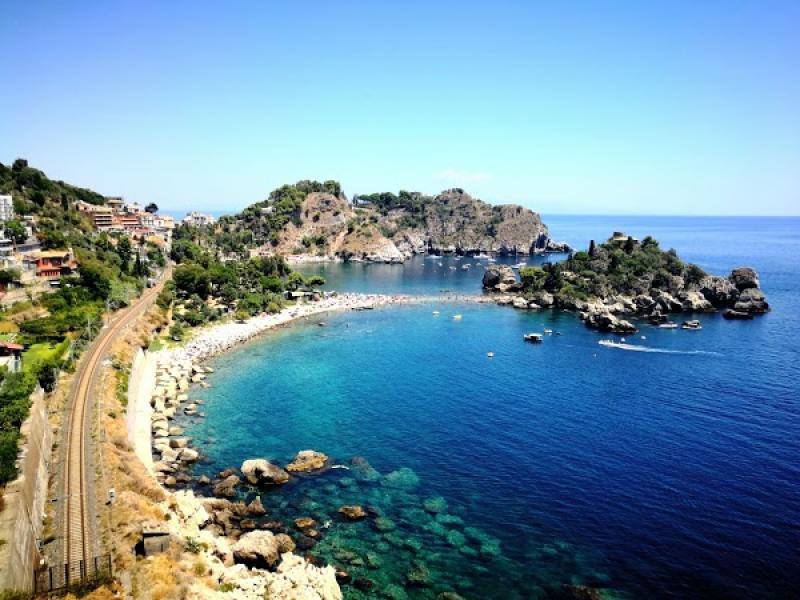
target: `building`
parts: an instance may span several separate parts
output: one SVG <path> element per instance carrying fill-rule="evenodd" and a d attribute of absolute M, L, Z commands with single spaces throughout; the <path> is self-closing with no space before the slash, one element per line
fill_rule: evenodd
<path fill-rule="evenodd" d="M 19 265 L 17 260 L 13 241 L 5 238 L 0 238 L 0 269 L 8 269 L 17 268 Z"/>
<path fill-rule="evenodd" d="M 36 278 L 51 280 L 56 280 L 73 273 L 78 267 L 71 250 L 51 250 L 49 251 L 41 251 L 27 255 L 24 259 L 30 269 L 34 269 Z"/>
<path fill-rule="evenodd" d="M 0 222 L 4 222 L 14 218 L 13 200 L 11 195 L 0 195 Z"/>
<path fill-rule="evenodd" d="M 208 214 L 207 214 L 194 211 L 187 213 L 183 220 L 183 223 L 189 225 L 193 226 L 208 225 L 214 224 L 216 221 L 214 217 Z"/>
<path fill-rule="evenodd" d="M 123 212 L 125 204 L 123 197 L 110 196 L 105 198 L 105 205 L 109 208 L 115 213 Z"/>
<path fill-rule="evenodd" d="M 15 343 L 4 341 L 0 341 L 0 366 L 6 366 L 9 372 L 16 372 L 20 370 L 21 366 L 21 358 L 24 346 Z"/>

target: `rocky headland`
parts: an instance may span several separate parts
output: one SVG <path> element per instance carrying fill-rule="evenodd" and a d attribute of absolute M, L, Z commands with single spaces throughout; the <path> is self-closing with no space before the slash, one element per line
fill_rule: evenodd
<path fill-rule="evenodd" d="M 401 263 L 415 254 L 462 254 L 528 255 L 549 252 L 566 252 L 569 248 L 565 243 L 552 241 L 546 226 L 537 213 L 518 205 L 492 205 L 471 196 L 460 188 L 448 189 L 432 197 L 415 192 L 386 193 L 355 196 L 350 202 L 337 182 L 302 182 L 273 191 L 268 200 L 254 204 L 235 216 L 221 218 L 212 233 L 219 239 L 238 240 L 230 249 L 241 254 L 241 246 L 247 246 L 249 254 L 271 255 L 279 254 L 294 262 L 307 262 L 325 260 L 346 260 L 389 263 Z"/>
<path fill-rule="evenodd" d="M 497 303 L 510 305 L 520 309 L 559 308 L 577 312 L 588 327 L 606 332 L 623 333 L 635 332 L 638 327 L 628 319 L 642 319 L 654 324 L 666 323 L 672 314 L 723 311 L 725 319 L 749 319 L 769 311 L 769 305 L 762 290 L 757 272 L 749 267 L 734 268 L 729 276 L 709 275 L 698 266 L 680 261 L 674 250 L 662 251 L 655 240 L 648 237 L 641 242 L 617 231 L 606 243 L 599 245 L 592 244 L 587 251 L 574 253 L 567 261 L 520 269 L 519 278 L 511 267 L 491 265 L 483 275 L 483 289 L 492 294 Z"/>

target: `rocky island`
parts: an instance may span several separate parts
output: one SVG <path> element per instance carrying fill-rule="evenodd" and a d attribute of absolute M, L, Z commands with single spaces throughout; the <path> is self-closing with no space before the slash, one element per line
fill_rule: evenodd
<path fill-rule="evenodd" d="M 525 255 L 548 252 L 565 252 L 569 247 L 550 239 L 548 230 L 537 213 L 516 204 L 492 205 L 475 198 L 459 188 L 448 189 L 432 197 L 416 192 L 384 193 L 354 196 L 351 201 L 344 194 L 338 181 L 302 181 L 292 185 L 285 185 L 273 191 L 267 200 L 253 204 L 237 215 L 223 217 L 206 231 L 230 258 L 282 255 L 293 261 L 347 260 L 400 263 L 415 254 L 431 253 Z"/>
<path fill-rule="evenodd" d="M 651 236 L 641 241 L 616 231 L 607 242 L 597 245 L 592 241 L 588 250 L 575 253 L 562 263 L 547 263 L 539 267 L 529 267 L 519 270 L 519 280 L 509 266 L 492 266 L 483 274 L 484 291 L 497 294 L 497 302 L 523 309 L 555 307 L 578 312 L 588 326 L 606 332 L 627 333 L 636 331 L 636 326 L 624 317 L 642 318 L 654 324 L 665 323 L 672 313 L 710 312 L 724 310 L 723 316 L 728 319 L 750 319 L 769 310 L 769 305 L 761 288 L 757 272 L 749 267 L 735 268 L 728 277 L 708 274 L 696 265 L 682 262 L 674 250 L 663 251 Z"/>

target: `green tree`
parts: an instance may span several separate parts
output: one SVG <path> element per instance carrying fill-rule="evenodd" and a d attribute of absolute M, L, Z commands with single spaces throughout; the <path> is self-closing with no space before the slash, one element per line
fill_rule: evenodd
<path fill-rule="evenodd" d="M 27 232 L 25 226 L 18 220 L 12 219 L 5 222 L 5 235 L 17 244 L 21 244 L 25 242 L 27 238 Z"/>
<path fill-rule="evenodd" d="M 159 209 L 158 205 L 152 202 L 145 207 L 145 211 L 152 214 L 157 213 Z"/>
<path fill-rule="evenodd" d="M 130 238 L 124 235 L 117 243 L 116 251 L 120 258 L 122 271 L 127 273 L 132 254 L 132 244 Z"/>

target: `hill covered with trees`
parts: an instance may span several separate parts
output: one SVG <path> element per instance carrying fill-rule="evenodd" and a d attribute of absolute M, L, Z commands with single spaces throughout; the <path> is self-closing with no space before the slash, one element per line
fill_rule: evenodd
<path fill-rule="evenodd" d="M 460 188 L 451 189 L 434 196 L 427 196 L 417 192 L 384 193 L 354 196 L 352 204 L 345 196 L 338 182 L 302 181 L 273 190 L 267 200 L 253 204 L 237 215 L 221 217 L 216 224 L 207 226 L 207 238 L 213 237 L 225 252 L 242 254 L 252 247 L 286 256 L 301 255 L 321 257 L 400 262 L 412 254 L 431 252 L 524 254 L 565 249 L 549 240 L 548 230 L 537 213 L 516 205 L 491 205 L 472 197 Z"/>

